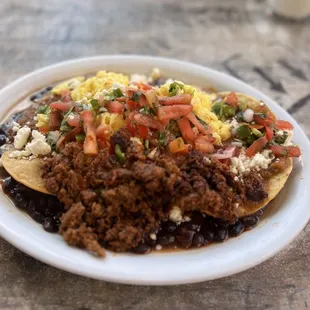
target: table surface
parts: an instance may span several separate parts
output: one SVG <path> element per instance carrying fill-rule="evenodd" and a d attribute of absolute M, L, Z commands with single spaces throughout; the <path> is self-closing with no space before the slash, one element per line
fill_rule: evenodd
<path fill-rule="evenodd" d="M 0 0 L 0 69 L 0 87 L 24 74 L 46 65 L 72 58 L 102 54 L 141 54 L 164 56 L 191 61 L 229 73 L 260 89 L 289 111 L 299 122 L 309 137 L 310 131 L 309 113 L 310 109 L 310 20 L 296 23 L 271 16 L 266 0 L 252 0 L 193 0 L 189 1 L 173 0 L 110 0 L 106 1 L 96 0 L 79 1 L 57 0 L 42 1 L 36 0 Z M 106 283 L 73 275 L 46 265 L 26 255 L 0 238 L 0 309 L 208 309 L 307 309 L 310 305 L 310 224 L 292 244 L 273 258 L 250 270 L 227 278 L 197 284 L 168 287 L 141 287 Z"/>

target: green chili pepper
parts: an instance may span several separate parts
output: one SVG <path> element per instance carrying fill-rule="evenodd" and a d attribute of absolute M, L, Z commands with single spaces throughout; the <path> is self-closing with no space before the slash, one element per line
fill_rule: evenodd
<path fill-rule="evenodd" d="M 227 117 L 231 117 L 235 116 L 236 112 L 236 111 L 235 107 L 231 106 L 225 104 L 224 106 L 223 104 L 223 114 Z"/>
<path fill-rule="evenodd" d="M 120 147 L 117 143 L 115 146 L 115 152 L 116 158 L 121 164 L 125 162 L 126 158 L 125 154 L 122 152 Z"/>
<path fill-rule="evenodd" d="M 180 89 L 184 89 L 184 85 L 180 83 L 176 82 L 174 82 L 170 84 L 169 89 L 169 94 L 170 96 L 174 96 L 177 95 Z"/>
<path fill-rule="evenodd" d="M 237 133 L 237 137 L 242 140 L 246 139 L 250 137 L 252 133 L 249 127 L 250 126 L 245 125 L 241 125 L 243 126 L 238 127 L 236 131 Z"/>
<path fill-rule="evenodd" d="M 258 137 L 262 137 L 263 136 L 262 131 L 261 133 L 258 129 L 254 128 L 253 127 L 252 132 L 253 134 Z"/>
<path fill-rule="evenodd" d="M 97 99 L 92 99 L 90 102 L 91 106 L 92 104 L 92 109 L 94 110 L 98 110 L 100 107 Z"/>
<path fill-rule="evenodd" d="M 220 119 L 223 115 L 223 102 L 217 102 L 213 105 L 212 109 L 212 113 L 213 111 Z"/>
<path fill-rule="evenodd" d="M 247 101 L 249 101 L 245 98 L 240 98 L 239 97 L 238 106 L 241 111 L 245 111 L 247 108 Z"/>
<path fill-rule="evenodd" d="M 149 140 L 145 140 L 145 146 L 148 151 L 149 148 Z"/>
<path fill-rule="evenodd" d="M 83 142 L 85 139 L 85 134 L 81 133 L 80 134 L 76 134 L 76 136 L 75 137 L 77 142 Z"/>
<path fill-rule="evenodd" d="M 277 135 L 274 137 L 274 141 L 279 144 L 282 144 L 286 142 L 284 141 L 286 141 L 288 137 L 288 133 L 284 131 L 283 135 Z"/>

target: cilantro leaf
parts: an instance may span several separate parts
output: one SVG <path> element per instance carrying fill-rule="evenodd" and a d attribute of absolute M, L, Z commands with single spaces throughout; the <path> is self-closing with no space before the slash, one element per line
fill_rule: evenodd
<path fill-rule="evenodd" d="M 184 89 L 184 85 L 180 83 L 176 82 L 174 82 L 170 84 L 169 89 L 169 95 L 172 96 L 176 96 L 178 94 L 179 90 Z"/>

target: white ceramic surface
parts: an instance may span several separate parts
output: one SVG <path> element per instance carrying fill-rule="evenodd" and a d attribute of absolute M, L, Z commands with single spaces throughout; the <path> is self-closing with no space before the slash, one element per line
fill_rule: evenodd
<path fill-rule="evenodd" d="M 284 189 L 274 202 L 271 210 L 256 228 L 236 238 L 230 239 L 224 243 L 194 250 L 169 253 L 153 253 L 148 255 L 118 254 L 109 253 L 105 259 L 100 259 L 93 256 L 84 251 L 70 247 L 62 240 L 61 236 L 45 232 L 41 227 L 23 213 L 14 207 L 4 195 L 0 192 L 0 233 L 3 238 L 24 252 L 50 265 L 81 275 L 98 279 L 122 283 L 164 285 L 191 283 L 223 277 L 248 269 L 264 261 L 277 253 L 292 241 L 308 222 L 310 215 L 309 203 L 310 199 L 310 167 L 307 161 L 295 160 L 293 172 Z M 188 63 L 170 59 L 138 56 L 100 56 L 69 61 L 47 67 L 24 76 L 0 91 L 0 114 L 2 118 L 12 105 L 29 93 L 39 88 L 61 79 L 102 69 L 124 72 L 149 73 L 153 67 L 158 67 L 166 76 L 203 86 L 209 84 L 213 85 L 220 90 L 232 90 L 246 93 L 264 101 L 275 113 L 279 118 L 288 120 L 295 126 L 294 141 L 301 146 L 303 158 L 310 158 L 310 145 L 308 139 L 294 119 L 278 105 L 259 91 L 248 85 L 234 78 L 208 68 Z"/>

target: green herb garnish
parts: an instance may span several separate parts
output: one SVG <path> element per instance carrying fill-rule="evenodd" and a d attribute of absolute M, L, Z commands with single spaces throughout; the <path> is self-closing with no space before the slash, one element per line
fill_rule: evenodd
<path fill-rule="evenodd" d="M 75 137 L 77 142 L 83 142 L 85 139 L 85 134 L 81 133 L 80 134 L 76 134 L 76 136 Z"/>
<path fill-rule="evenodd" d="M 121 148 L 117 143 L 115 146 L 115 151 L 116 159 L 117 159 L 119 163 L 123 164 L 125 162 L 126 158 L 125 153 L 124 154 L 121 150 Z"/>
<path fill-rule="evenodd" d="M 176 82 L 174 82 L 170 84 L 169 89 L 169 95 L 172 96 L 176 96 L 178 94 L 179 90 L 184 89 L 184 85 L 180 83 Z"/>
<path fill-rule="evenodd" d="M 236 120 L 239 122 L 243 122 L 244 121 L 243 114 L 241 111 L 239 112 L 235 115 Z"/>
<path fill-rule="evenodd" d="M 98 110 L 100 107 L 97 99 L 92 99 L 90 102 L 91 106 L 92 104 L 92 109 L 94 110 Z"/>
<path fill-rule="evenodd" d="M 158 140 L 159 146 L 163 147 L 166 146 L 167 142 L 167 137 L 165 132 L 159 132 L 158 135 Z"/>
<path fill-rule="evenodd" d="M 223 102 L 216 102 L 212 107 L 212 112 L 216 114 L 218 117 L 219 118 L 221 119 L 223 115 Z"/>
<path fill-rule="evenodd" d="M 236 108 L 235 107 L 224 104 L 223 107 L 223 113 L 226 117 L 230 118 L 228 117 L 232 117 L 235 116 L 236 112 Z"/>
<path fill-rule="evenodd" d="M 132 94 L 134 95 L 129 99 L 131 100 L 137 103 L 138 103 L 140 98 L 142 94 L 141 92 L 136 92 Z"/>
<path fill-rule="evenodd" d="M 139 109 L 139 112 L 143 114 L 150 115 L 156 115 L 156 113 L 154 109 L 150 107 L 144 106 L 143 107 Z"/>
<path fill-rule="evenodd" d="M 50 106 L 48 105 L 44 105 L 40 106 L 36 112 L 38 114 L 50 114 L 51 110 Z"/>
<path fill-rule="evenodd" d="M 241 126 L 236 129 L 237 135 L 238 138 L 242 140 L 246 139 L 250 137 L 252 133 L 249 127 L 250 126 L 244 125 Z"/>

